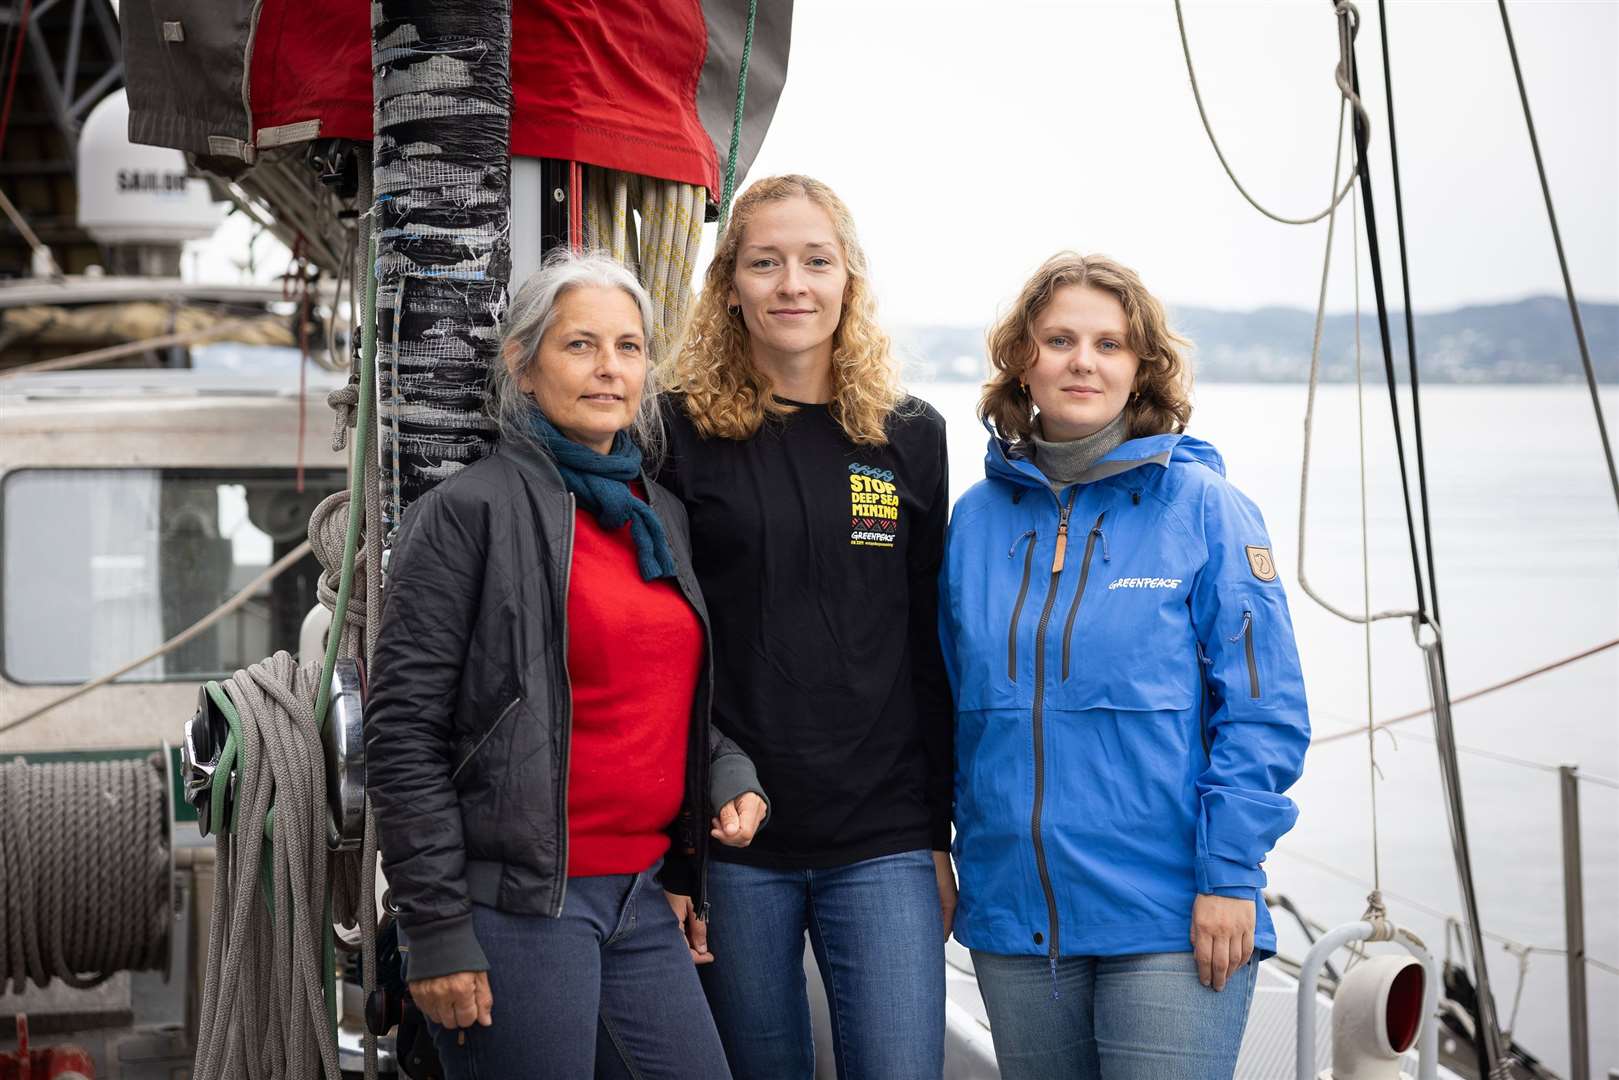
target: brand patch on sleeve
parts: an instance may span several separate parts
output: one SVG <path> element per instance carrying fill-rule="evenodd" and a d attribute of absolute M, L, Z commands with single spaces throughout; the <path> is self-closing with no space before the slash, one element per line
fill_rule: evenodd
<path fill-rule="evenodd" d="M 1254 576 L 1259 580 L 1268 582 L 1277 579 L 1277 573 L 1270 549 L 1266 547 L 1249 545 L 1245 549 L 1249 565 Z"/>

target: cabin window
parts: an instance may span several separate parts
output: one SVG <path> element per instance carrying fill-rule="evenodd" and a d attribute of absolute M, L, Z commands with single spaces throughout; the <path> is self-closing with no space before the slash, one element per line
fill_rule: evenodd
<path fill-rule="evenodd" d="M 0 483 L 0 666 L 11 683 L 72 684 L 91 679 L 141 656 L 201 619 L 305 538 L 309 513 L 322 498 L 347 484 L 341 470 L 308 470 L 300 493 L 291 469 L 17 469 Z M 227 675 L 282 649 L 297 652 L 300 623 L 315 602 L 319 564 L 310 555 L 260 590 L 253 599 L 196 638 L 123 677 L 124 682 L 193 681 Z"/>

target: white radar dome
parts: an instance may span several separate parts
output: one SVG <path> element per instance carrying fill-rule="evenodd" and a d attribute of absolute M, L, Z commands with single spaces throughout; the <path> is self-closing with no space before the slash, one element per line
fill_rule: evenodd
<path fill-rule="evenodd" d="M 206 181 L 187 175 L 184 157 L 179 150 L 131 143 L 128 137 L 129 107 L 125 90 L 119 89 L 97 104 L 86 118 L 78 143 L 78 222 L 96 241 L 109 244 L 177 244 L 209 237 L 223 220 L 222 209 L 212 201 Z"/>

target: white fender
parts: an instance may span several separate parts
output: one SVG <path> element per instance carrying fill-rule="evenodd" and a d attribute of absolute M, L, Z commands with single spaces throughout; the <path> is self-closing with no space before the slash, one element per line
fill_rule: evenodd
<path fill-rule="evenodd" d="M 317 602 L 306 615 L 300 627 L 298 661 L 302 663 L 324 658 L 328 632 L 332 624 L 333 612 Z"/>

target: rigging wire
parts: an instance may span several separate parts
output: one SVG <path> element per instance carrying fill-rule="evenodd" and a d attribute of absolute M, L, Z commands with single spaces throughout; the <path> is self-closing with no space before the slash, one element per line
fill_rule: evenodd
<path fill-rule="evenodd" d="M 1391 175 L 1393 183 L 1397 241 L 1404 312 L 1413 430 L 1418 476 L 1418 491 L 1423 523 L 1423 537 L 1428 575 L 1429 595 L 1434 622 L 1442 623 L 1436 573 L 1425 458 L 1423 443 L 1419 373 L 1409 279 L 1409 266 L 1403 216 L 1403 186 L 1400 179 L 1392 84 L 1392 69 L 1387 31 L 1388 23 L 1385 0 L 1378 0 L 1379 30 L 1384 83 Z"/>
<path fill-rule="evenodd" d="M 1619 646 L 1619 638 L 1613 638 L 1512 677 L 1449 699 L 1452 705 L 1465 703 L 1524 682 L 1602 652 Z M 1391 727 L 1396 724 L 1430 715 L 1433 710 L 1431 705 L 1379 721 L 1376 726 L 1379 730 Z M 1357 725 L 1346 729 L 1312 738 L 1312 746 L 1330 743 L 1358 736 L 1363 729 Z"/>
<path fill-rule="evenodd" d="M 1278 844 L 1274 852 L 1297 860 L 1340 879 L 1363 888 L 1370 884 L 1354 873 L 1307 854 L 1288 844 Z M 1482 930 L 1482 937 L 1496 942 L 1507 948 L 1531 951 L 1549 955 L 1567 956 L 1567 948 L 1524 943 L 1496 931 Z M 1387 895 L 1403 904 L 1434 918 L 1455 922 L 1458 927 L 1467 928 L 1468 924 L 1460 917 L 1406 895 L 1390 891 Z M 1619 964 L 1600 958 L 1587 955 L 1585 961 L 1588 965 L 1611 975 L 1619 976 Z"/>
<path fill-rule="evenodd" d="M 1456 744 L 1458 751 L 1503 763 L 1551 774 L 1559 774 L 1563 770 L 1560 766 L 1480 747 Z M 1578 781 L 1591 783 L 1598 786 L 1619 790 L 1619 779 L 1589 773 L 1581 769 L 1574 774 Z M 1400 737 L 1430 744 L 1437 743 L 1433 737 L 1419 732 L 1402 732 Z"/>
<path fill-rule="evenodd" d="M 0 152 L 2 152 L 9 132 L 9 124 L 15 87 L 28 35 L 32 5 L 32 0 L 22 0 L 20 18 L 15 24 L 17 32 L 15 48 L 6 76 L 6 84 L 3 106 L 0 106 Z M 8 31 L 7 44 L 12 42 Z"/>
<path fill-rule="evenodd" d="M 1476 886 L 1472 866 L 1458 760 L 1454 746 L 1443 638 L 1437 618 L 1429 614 L 1411 498 L 1403 435 L 1399 419 L 1397 388 L 1370 170 L 1366 154 L 1368 135 L 1362 113 L 1357 113 L 1355 127 L 1359 177 L 1377 309 L 1378 329 L 1391 408 L 1418 611 L 1411 628 L 1423 653 L 1439 746 L 1438 757 L 1458 881 L 1473 940 L 1479 1023 L 1476 1044 L 1481 1072 L 1492 1079 L 1503 1076 L 1507 1065 L 1502 1049 L 1496 1009 L 1480 935 Z M 1418 462 L 1422 504 L 1426 510 L 1425 452 L 1420 424 L 1413 429 L 1413 450 Z M 1415 353 L 1408 356 L 1414 402 L 1417 394 Z M 1358 67 L 1354 62 L 1351 42 L 1350 82 L 1358 94 Z M 1422 527 L 1425 536 L 1431 536 L 1431 520 L 1425 514 Z M 1401 264 L 1402 279 L 1409 269 Z"/>
<path fill-rule="evenodd" d="M 1605 421 L 1596 378 L 1555 212 L 1508 13 L 1504 0 L 1497 1 L 1530 140 L 1575 334 L 1591 398 L 1603 452 L 1616 503 L 1619 506 L 1619 474 Z"/>
<path fill-rule="evenodd" d="M 1349 193 L 1354 183 L 1353 174 L 1340 190 L 1335 176 L 1331 201 L 1325 209 L 1308 217 L 1294 218 L 1276 213 L 1258 202 L 1241 183 L 1226 158 L 1212 128 L 1200 91 L 1191 54 L 1183 16 L 1181 0 L 1175 0 L 1177 23 L 1191 87 L 1198 111 L 1210 143 L 1227 175 L 1240 194 L 1260 213 L 1278 223 L 1290 225 L 1306 225 L 1315 223 L 1328 216 Z M 1341 23 L 1345 18 L 1358 25 L 1358 11 L 1346 0 L 1341 0 L 1336 6 Z M 1340 81 L 1340 89 L 1351 102 L 1359 115 L 1363 115 L 1364 111 L 1358 99 L 1347 92 L 1347 87 Z"/>
<path fill-rule="evenodd" d="M 1324 328 L 1336 214 L 1335 206 L 1329 209 L 1321 279 L 1313 332 L 1304 424 L 1300 477 L 1297 577 L 1302 591 L 1321 607 L 1340 618 L 1353 623 L 1364 623 L 1393 618 L 1408 618 L 1418 614 L 1413 610 L 1391 610 L 1372 614 L 1368 595 L 1360 615 L 1354 614 L 1338 606 L 1314 589 L 1309 580 L 1306 565 L 1307 560 L 1309 484 L 1313 454 L 1314 417 L 1319 383 L 1321 343 Z M 1342 162 L 1343 128 L 1348 96 L 1341 102 L 1332 187 L 1336 190 Z M 1357 313 L 1355 321 L 1357 374 L 1360 365 L 1358 278 L 1358 216 L 1355 221 Z M 1347 87 L 1347 76 L 1342 74 L 1349 62 L 1344 29 L 1340 26 L 1340 87 Z M 1358 158 L 1352 165 L 1352 177 L 1359 167 Z M 1362 418 L 1362 438 L 1364 442 L 1364 422 Z"/>
<path fill-rule="evenodd" d="M 1360 285 L 1360 261 L 1358 239 L 1358 214 L 1353 199 L 1351 205 L 1351 233 L 1353 257 L 1355 355 L 1360 516 L 1363 610 L 1368 613 L 1371 609 L 1367 499 L 1364 385 L 1360 325 L 1361 308 Z M 1373 888 L 1369 903 L 1382 910 L 1377 785 L 1380 775 L 1376 752 L 1373 681 L 1372 621 L 1368 618 L 1361 621 L 1364 638 L 1368 769 L 1373 872 Z"/>

